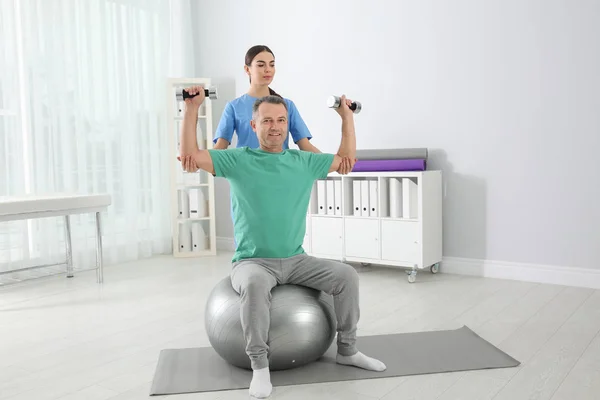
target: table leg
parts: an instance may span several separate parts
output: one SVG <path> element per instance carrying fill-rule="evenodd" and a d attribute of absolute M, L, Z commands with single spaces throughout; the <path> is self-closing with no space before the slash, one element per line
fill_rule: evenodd
<path fill-rule="evenodd" d="M 67 277 L 70 278 L 74 277 L 73 270 L 72 244 L 71 239 L 71 233 L 70 216 L 66 214 L 65 219 L 65 237 L 66 245 Z"/>
<path fill-rule="evenodd" d="M 97 241 L 96 246 L 96 251 L 97 273 L 97 279 L 98 283 L 103 283 L 103 268 L 102 245 L 101 223 L 100 218 L 100 212 L 96 212 L 96 237 Z"/>

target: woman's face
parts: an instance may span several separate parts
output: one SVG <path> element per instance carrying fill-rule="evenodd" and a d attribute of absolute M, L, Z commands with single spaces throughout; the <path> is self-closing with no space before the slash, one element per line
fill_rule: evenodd
<path fill-rule="evenodd" d="M 246 72 L 250 76 L 252 84 L 263 85 L 268 85 L 272 82 L 275 72 L 275 61 L 273 55 L 267 51 L 263 51 L 255 56 L 250 66 L 251 67 L 245 66 Z"/>

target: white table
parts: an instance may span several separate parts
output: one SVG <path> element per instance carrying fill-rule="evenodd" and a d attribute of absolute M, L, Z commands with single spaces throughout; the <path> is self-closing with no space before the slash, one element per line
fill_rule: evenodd
<path fill-rule="evenodd" d="M 70 215 L 77 214 L 95 213 L 96 227 L 96 260 L 97 282 L 103 284 L 102 239 L 100 221 L 100 213 L 106 211 L 111 203 L 111 196 L 107 194 L 75 194 L 53 193 L 51 194 L 35 194 L 20 196 L 0 197 L 0 222 L 49 217 L 64 216 L 65 220 L 66 244 L 66 262 L 62 263 L 41 265 L 7 271 L 1 271 L 0 275 L 10 273 L 32 269 L 66 264 L 67 277 L 73 277 Z"/>

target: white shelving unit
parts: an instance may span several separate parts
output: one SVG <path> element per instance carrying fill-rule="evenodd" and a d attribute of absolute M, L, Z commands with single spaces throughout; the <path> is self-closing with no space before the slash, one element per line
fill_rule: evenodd
<path fill-rule="evenodd" d="M 196 257 L 212 255 L 216 255 L 216 237 L 214 179 L 212 175 L 202 170 L 192 173 L 188 173 L 182 170 L 181 164 L 176 158 L 179 154 L 179 144 L 181 125 L 185 108 L 185 102 L 176 100 L 176 93 L 187 87 L 194 85 L 202 85 L 206 88 L 210 88 L 211 80 L 207 78 L 170 78 L 167 84 L 168 114 L 168 129 L 170 133 L 170 142 L 169 154 L 173 155 L 171 166 L 171 192 L 173 239 L 173 256 L 178 257 Z M 207 97 L 198 111 L 197 133 L 198 145 L 200 149 L 212 148 L 212 137 L 213 133 L 211 100 Z"/>
<path fill-rule="evenodd" d="M 358 172 L 345 175 L 329 174 L 327 179 L 315 182 L 307 215 L 307 227 L 303 247 L 307 253 L 316 257 L 352 262 L 359 262 L 364 265 L 376 264 L 411 268 L 407 271 L 409 283 L 415 282 L 417 271 L 426 268 L 436 274 L 442 257 L 442 171 L 388 172 Z"/>

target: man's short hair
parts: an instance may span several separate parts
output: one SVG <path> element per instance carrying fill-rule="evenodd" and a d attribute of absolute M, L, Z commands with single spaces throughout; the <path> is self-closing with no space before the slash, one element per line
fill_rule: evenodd
<path fill-rule="evenodd" d="M 259 107 L 262 103 L 277 104 L 282 104 L 285 108 L 287 114 L 288 110 L 287 105 L 283 98 L 279 96 L 272 95 L 268 95 L 260 98 L 256 100 L 253 106 L 253 110 L 252 114 L 253 118 L 254 119 L 258 112 Z"/>

